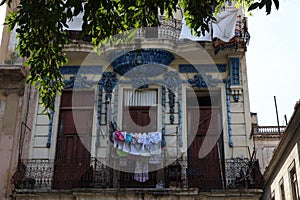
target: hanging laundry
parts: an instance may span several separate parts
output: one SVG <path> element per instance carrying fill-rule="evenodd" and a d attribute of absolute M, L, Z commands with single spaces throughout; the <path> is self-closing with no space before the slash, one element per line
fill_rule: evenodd
<path fill-rule="evenodd" d="M 128 156 L 128 153 L 125 152 L 119 149 L 117 149 L 116 152 L 119 157 L 124 157 Z"/>
<path fill-rule="evenodd" d="M 213 22 L 213 38 L 217 38 L 225 42 L 229 42 L 235 35 L 236 22 L 237 22 L 238 9 L 229 9 L 231 10 L 226 10 L 217 14 L 215 18 L 217 20 Z"/>
<path fill-rule="evenodd" d="M 138 134 L 135 134 L 132 140 L 130 148 L 130 152 L 129 153 L 133 155 L 140 155 L 140 152 L 142 148 L 142 144 L 137 142 L 138 138 Z"/>
<path fill-rule="evenodd" d="M 232 38 L 229 42 L 225 42 L 219 39 L 215 39 L 214 42 L 214 52 L 216 55 L 219 51 L 227 49 L 235 49 L 237 52 L 238 48 L 238 42 L 239 42 L 237 37 Z"/>
<path fill-rule="evenodd" d="M 191 31 L 187 26 L 184 18 L 183 17 L 181 31 L 179 39 L 188 39 L 194 41 L 212 41 L 212 38 L 217 38 L 225 42 L 227 42 L 232 38 L 235 36 L 236 23 L 238 18 L 238 9 L 229 9 L 231 10 L 226 10 L 219 13 L 215 16 L 216 21 L 212 21 L 211 25 L 209 32 L 206 31 L 204 35 L 202 33 L 200 37 L 191 34 Z M 211 36 L 211 33 L 213 33 L 213 36 Z"/>
<path fill-rule="evenodd" d="M 161 148 L 162 136 L 161 132 L 138 133 L 128 133 L 124 131 L 116 131 L 113 133 L 114 143 L 114 148 L 116 148 L 132 155 L 139 156 L 144 156 L 149 157 L 149 156 L 154 154 L 156 155 L 161 154 Z"/>
<path fill-rule="evenodd" d="M 132 141 L 133 137 L 133 133 L 128 133 L 127 135 L 126 133 L 125 141 L 129 143 Z"/>
<path fill-rule="evenodd" d="M 151 140 L 150 153 L 151 155 L 149 161 L 150 164 L 160 164 L 162 161 L 162 157 L 161 144 L 162 136 L 160 132 L 154 132 L 152 133 L 151 134 Z"/>
<path fill-rule="evenodd" d="M 150 150 L 150 154 L 157 154 L 161 153 L 161 143 L 162 137 L 161 132 L 155 132 L 151 133 L 151 140 L 150 138 L 151 143 Z"/>
<path fill-rule="evenodd" d="M 123 144 L 123 146 L 122 150 L 127 153 L 130 153 L 131 151 L 131 143 L 125 141 Z"/>
<path fill-rule="evenodd" d="M 145 146 L 149 146 L 150 142 L 150 136 L 148 134 L 144 133 L 143 134 L 139 134 L 138 137 L 138 138 L 137 142 L 141 144 L 142 144 L 141 151 L 140 149 L 140 154 L 138 155 L 145 156 L 150 156 L 150 152 L 149 149 L 145 148 Z"/>
<path fill-rule="evenodd" d="M 118 150 L 117 148 L 116 153 L 118 156 L 119 162 L 119 166 L 122 167 L 127 167 L 128 160 L 127 157 L 129 154 L 119 149 Z"/>
<path fill-rule="evenodd" d="M 135 172 L 134 176 L 134 180 L 138 181 L 139 182 L 145 182 L 149 179 L 148 168 L 148 158 L 144 157 L 139 157 L 136 161 Z"/>
<path fill-rule="evenodd" d="M 137 133 L 128 133 L 124 131 L 123 132 L 119 131 L 115 131 L 113 134 L 114 142 L 114 146 L 117 150 L 116 151 L 119 158 L 119 163 L 120 167 L 127 167 L 128 157 L 132 156 L 136 160 L 135 167 L 134 180 L 141 182 L 145 182 L 149 179 L 148 170 L 149 164 L 158 164 L 162 163 L 162 152 L 161 148 L 162 136 L 161 132 Z"/>
<path fill-rule="evenodd" d="M 124 136 L 125 135 L 121 133 L 123 132 L 117 130 L 116 132 L 115 130 L 114 138 L 118 141 L 124 141 L 125 140 Z"/>
<path fill-rule="evenodd" d="M 120 135 L 122 135 L 121 132 L 117 131 L 119 132 L 115 131 L 117 132 L 113 132 L 113 136 L 114 148 L 122 149 L 123 148 L 123 144 L 124 142 L 119 139 L 121 138 Z"/>
<path fill-rule="evenodd" d="M 202 33 L 200 37 L 193 35 L 192 36 L 191 30 L 187 27 L 184 17 L 182 20 L 182 26 L 180 34 L 179 39 L 188 39 L 194 41 L 211 41 L 211 31 L 209 32 L 206 31 L 204 36 Z"/>

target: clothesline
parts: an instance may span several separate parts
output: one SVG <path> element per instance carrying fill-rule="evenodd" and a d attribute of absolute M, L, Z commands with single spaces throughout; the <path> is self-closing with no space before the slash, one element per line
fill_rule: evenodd
<path fill-rule="evenodd" d="M 125 131 L 120 131 L 116 130 L 113 134 L 114 147 L 125 152 L 133 155 L 148 156 L 161 153 L 161 146 L 162 136 L 161 132 L 138 133 L 128 133 Z"/>
<path fill-rule="evenodd" d="M 149 179 L 148 170 L 148 164 L 160 164 L 162 160 L 162 155 L 161 146 L 162 136 L 161 132 L 137 133 L 128 133 L 124 131 L 119 131 L 117 130 L 113 132 L 114 149 L 115 148 L 117 149 L 117 153 L 120 158 L 120 162 L 124 158 L 130 155 L 136 157 L 135 170 L 134 179 L 139 182 L 145 182 Z M 126 161 L 122 163 L 126 165 Z"/>

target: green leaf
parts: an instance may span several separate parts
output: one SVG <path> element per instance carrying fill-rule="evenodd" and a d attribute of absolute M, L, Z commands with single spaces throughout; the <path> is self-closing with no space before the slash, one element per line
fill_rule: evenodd
<path fill-rule="evenodd" d="M 272 5 L 272 0 L 266 0 L 266 11 L 267 15 L 270 14 Z"/>
<path fill-rule="evenodd" d="M 274 3 L 277 10 L 279 9 L 279 0 L 273 0 Z"/>
<path fill-rule="evenodd" d="M 254 10 L 254 9 L 258 8 L 259 4 L 260 3 L 256 2 L 252 4 L 251 4 L 249 8 L 248 7 L 248 11 Z"/>
<path fill-rule="evenodd" d="M 2 0 L 0 4 L 0 6 L 4 5 L 6 1 L 7 0 Z"/>
<path fill-rule="evenodd" d="M 266 4 L 266 0 L 262 0 L 259 4 L 259 9 L 262 9 Z"/>

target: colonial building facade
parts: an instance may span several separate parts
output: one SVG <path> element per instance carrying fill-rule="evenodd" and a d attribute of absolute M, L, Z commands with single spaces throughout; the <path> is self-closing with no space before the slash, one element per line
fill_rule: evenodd
<path fill-rule="evenodd" d="M 259 199 L 262 192 L 258 166 L 253 155 L 254 144 L 251 138 L 251 118 L 249 104 L 246 58 L 245 54 L 249 36 L 246 19 L 239 10 L 228 7 L 216 24 L 222 27 L 222 20 L 228 20 L 227 15 L 231 16 L 233 36 L 228 39 L 211 36 L 194 41 L 183 35 L 184 22 L 180 14 L 167 21 L 164 16 L 160 16 L 161 26 L 136 30 L 134 38 L 131 43 L 105 46 L 98 55 L 89 41 L 77 38 L 78 31 L 71 28 L 70 32 L 73 42 L 64 49 L 70 63 L 60 68 L 66 82 L 62 95 L 58 95 L 54 103 L 55 109 L 48 117 L 44 112 L 37 93 L 33 86 L 22 86 L 25 91 L 20 97 L 20 118 L 14 117 L 15 126 L 22 129 L 11 133 L 15 136 L 14 156 L 10 157 L 11 166 L 6 166 L 4 170 L 9 171 L 13 170 L 2 183 L 6 186 L 2 188 L 1 194 L 18 199 L 46 198 L 51 199 L 93 199 L 144 198 L 227 199 Z M 2 93 L 1 105 L 9 112 L 10 94 Z M 6 55 L 14 55 L 8 48 L 15 40 L 11 39 L 2 48 L 6 49 Z M 4 64 L 1 72 L 13 73 L 12 68 Z M 5 133 L 1 131 L 1 142 L 5 142 Z M 20 81 L 26 77 L 26 71 L 20 74 Z M 8 63 L 10 56 L 6 56 L 1 62 Z M 24 70 L 22 66 L 18 66 L 18 72 Z M 3 38 L 9 38 L 5 32 Z"/>
<path fill-rule="evenodd" d="M 264 173 L 265 181 L 264 192 L 261 199 L 289 199 L 294 200 L 300 198 L 299 191 L 299 176 L 300 172 L 299 163 L 299 130 L 300 110 L 300 106 L 299 101 L 295 104 L 294 112 L 282 137 L 282 138 L 274 152 L 269 164 Z"/>
<path fill-rule="evenodd" d="M 252 123 L 252 129 L 251 136 L 250 136 L 253 140 L 254 146 L 256 153 L 256 159 L 259 160 L 260 168 L 261 173 L 263 173 L 268 165 L 273 155 L 274 151 L 276 148 L 282 137 L 286 127 L 284 126 L 259 126 L 258 123 L 257 114 L 255 113 L 251 113 Z"/>

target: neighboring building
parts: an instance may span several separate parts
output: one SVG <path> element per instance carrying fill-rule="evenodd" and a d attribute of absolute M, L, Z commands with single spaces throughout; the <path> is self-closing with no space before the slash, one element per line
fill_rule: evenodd
<path fill-rule="evenodd" d="M 22 66 L 18 65 L 5 65 L 7 66 L 0 65 L 0 132 L 0 157 L 1 161 L 0 168 L 0 197 L 7 197 L 11 192 L 12 186 L 11 188 L 10 180 L 16 169 L 17 164 L 18 160 L 20 133 L 27 130 L 22 123 L 24 119 L 23 114 L 23 105 L 24 92 L 26 76 L 26 72 Z"/>
<path fill-rule="evenodd" d="M 295 200 L 300 198 L 299 192 L 300 164 L 299 160 L 300 128 L 300 104 L 298 101 L 294 108 L 294 112 L 283 135 L 281 140 L 277 147 L 269 164 L 264 173 L 265 183 L 264 188 L 264 192 L 262 198 L 263 200 L 274 199 L 278 199 Z"/>
<path fill-rule="evenodd" d="M 65 49 L 69 61 L 68 65 L 60 67 L 66 84 L 61 96 L 57 95 L 55 102 L 55 111 L 50 114 L 50 118 L 41 112 L 43 110 L 34 87 L 26 86 L 24 95 L 18 104 L 23 110 L 12 124 L 23 129 L 11 133 L 16 139 L 14 147 L 19 150 L 19 157 L 14 153 L 14 158 L 10 158 L 12 165 L 5 170 L 15 170 L 14 174 L 10 173 L 5 180 L 1 179 L 1 184 L 10 188 L 10 178 L 14 188 L 12 195 L 13 199 L 79 199 L 151 198 L 214 199 L 259 199 L 261 195 L 258 165 L 253 158 L 254 141 L 250 138 L 251 132 L 251 121 L 245 51 L 249 37 L 247 30 L 246 18 L 232 8 L 228 8 L 227 12 L 237 15 L 228 22 L 234 22 L 233 31 L 234 35 L 226 42 L 216 38 L 212 42 L 210 37 L 194 43 L 187 39 L 179 41 L 182 19 L 180 15 L 167 22 L 164 16 L 159 17 L 163 25 L 157 28 L 138 30 L 135 43 L 129 45 L 109 46 L 101 50 L 100 57 L 92 51 L 93 47 L 91 43 L 75 38 L 78 32 L 70 29 L 74 42 Z M 116 129 L 130 133 L 146 133 L 143 140 L 143 134 L 136 134 L 142 141 L 134 141 L 146 145 L 139 150 L 129 135 L 128 143 L 122 142 L 122 135 L 117 138 Z M 155 147 L 157 151 L 147 151 L 147 145 L 145 141 L 148 136 L 155 138 L 148 149 Z M 4 46 L 6 55 L 15 55 L 7 48 L 13 45 L 13 39 Z M 6 56 L 3 63 L 15 62 Z M 114 145 L 122 146 L 123 155 Z M 10 189 L 2 188 L 7 191 L 4 197 L 8 198 Z M 1 65 L 7 71 L 10 65 Z M 7 111 L 13 105 L 6 104 Z M 5 32 L 3 38 L 9 38 Z M 1 141 L 4 136 L 2 132 Z"/>
<path fill-rule="evenodd" d="M 285 129 L 285 126 L 259 126 L 257 122 L 257 114 L 255 113 L 251 113 L 252 121 L 252 129 L 251 138 L 253 138 L 256 154 L 256 158 L 259 162 L 260 166 L 260 171 L 263 173 L 268 164 L 272 157 L 274 151 L 278 144 Z"/>
<path fill-rule="evenodd" d="M 26 128 L 27 120 L 24 115 L 25 111 L 25 99 L 29 98 L 27 94 L 27 88 L 25 88 L 25 84 L 27 73 L 20 60 L 15 58 L 12 53 L 15 46 L 11 46 L 15 42 L 15 38 L 6 33 L 7 27 L 5 26 L 0 49 L 0 164 L 0 198 L 3 199 L 10 197 L 12 191 L 11 178 L 15 172 L 17 167 L 19 151 L 19 144 L 21 133 L 28 133 Z M 12 60 L 16 61 L 13 64 Z"/>

